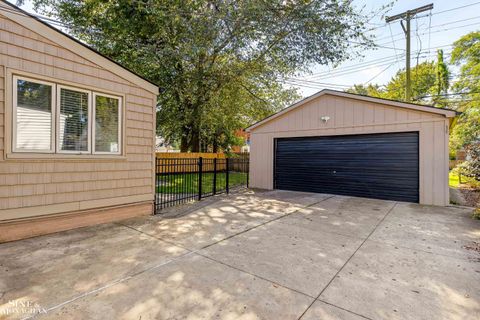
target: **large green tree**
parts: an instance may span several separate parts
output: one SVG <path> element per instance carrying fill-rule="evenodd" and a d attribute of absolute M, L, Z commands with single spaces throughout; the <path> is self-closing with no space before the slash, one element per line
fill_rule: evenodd
<path fill-rule="evenodd" d="M 411 69 L 411 97 L 412 102 L 417 103 L 424 102 L 427 95 L 428 97 L 435 85 L 436 77 L 436 67 L 434 62 L 428 61 L 426 62 L 422 62 Z M 403 101 L 405 100 L 405 93 L 406 73 L 404 68 L 396 73 L 396 75 L 390 80 L 385 89 L 384 98 Z"/>
<path fill-rule="evenodd" d="M 364 85 L 358 84 L 346 90 L 348 92 L 394 100 L 403 101 L 405 100 L 405 91 L 406 73 L 403 68 L 396 73 L 386 85 L 382 86 L 375 84 Z M 412 98 L 413 103 L 424 102 L 430 95 L 435 85 L 436 77 L 436 70 L 434 62 L 424 62 L 417 65 L 411 69 L 412 81 L 411 80 Z"/>
<path fill-rule="evenodd" d="M 180 141 L 181 149 L 195 151 L 207 143 L 220 144 L 214 137 L 222 137 L 222 144 L 228 144 L 234 127 L 241 127 L 285 106 L 297 97 L 294 91 L 285 89 L 277 84 L 283 78 L 305 70 L 313 63 L 324 64 L 337 62 L 348 58 L 352 41 L 363 44 L 356 47 L 358 51 L 371 42 L 364 35 L 366 18 L 351 4 L 352 0 L 184 0 L 33 0 L 36 11 L 52 16 L 68 25 L 69 32 L 108 56 L 146 77 L 160 86 L 157 131 L 169 141 Z"/>
<path fill-rule="evenodd" d="M 445 107 L 448 103 L 444 95 L 448 92 L 450 73 L 448 67 L 443 58 L 443 51 L 439 50 L 437 56 L 437 62 L 430 61 L 422 62 L 411 69 L 411 78 L 412 102 L 417 103 L 431 103 L 440 107 Z M 405 92 L 406 74 L 405 69 L 400 69 L 384 87 L 377 84 L 371 84 L 365 85 L 361 84 L 357 84 L 346 90 L 348 92 L 401 101 L 405 101 Z"/>
<path fill-rule="evenodd" d="M 376 84 L 370 84 L 366 85 L 362 84 L 356 84 L 351 88 L 347 89 L 346 92 L 362 95 L 376 97 L 381 97 L 385 94 L 384 90 L 380 85 Z"/>
<path fill-rule="evenodd" d="M 480 139 L 480 32 L 476 31 L 465 35 L 455 42 L 451 57 L 451 62 L 460 66 L 460 74 L 458 80 L 452 85 L 452 91 L 456 93 L 461 93 L 456 95 L 456 102 L 457 110 L 462 112 L 458 117 L 452 133 L 451 144 L 452 149 L 457 149 L 470 144 Z"/>

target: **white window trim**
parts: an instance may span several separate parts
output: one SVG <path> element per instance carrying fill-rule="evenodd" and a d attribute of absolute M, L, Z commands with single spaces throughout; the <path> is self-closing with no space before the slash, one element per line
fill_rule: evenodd
<path fill-rule="evenodd" d="M 123 144 L 126 140 L 124 136 L 125 128 L 125 95 L 117 92 L 103 91 L 105 90 L 89 86 L 79 86 L 75 83 L 66 81 L 57 81 L 57 79 L 45 76 L 38 76 L 33 73 L 9 69 L 7 67 L 7 95 L 6 102 L 10 107 L 6 109 L 6 118 L 11 120 L 7 122 L 6 129 L 6 138 L 7 140 L 5 157 L 13 159 L 25 159 L 29 158 L 48 159 L 67 159 L 78 160 L 101 159 L 122 160 L 126 159 L 125 148 Z M 16 124 L 17 84 L 18 79 L 36 83 L 50 85 L 52 89 L 52 122 L 51 149 L 47 150 L 37 150 L 16 148 L 16 140 L 17 128 Z M 90 139 L 88 140 L 89 146 L 89 151 L 58 151 L 58 134 L 57 122 L 59 122 L 59 114 L 57 115 L 60 109 L 58 96 L 60 91 L 60 86 L 72 90 L 89 92 L 89 129 Z M 95 152 L 94 147 L 95 140 L 94 125 L 95 117 L 94 96 L 96 95 L 114 98 L 118 100 L 119 121 L 118 128 L 119 151 L 114 153 L 112 152 Z"/>
<path fill-rule="evenodd" d="M 56 123 L 56 153 L 61 154 L 91 154 L 92 136 L 92 113 L 92 91 L 69 86 L 63 85 L 58 84 L 56 92 L 58 112 L 55 113 Z M 87 151 L 79 151 L 61 150 L 60 145 L 60 117 L 61 109 L 60 105 L 61 101 L 61 89 L 65 89 L 80 92 L 87 93 L 88 97 L 87 99 L 88 103 L 88 125 L 87 123 L 88 130 Z"/>
<path fill-rule="evenodd" d="M 56 116 L 56 83 L 46 81 L 27 77 L 14 75 L 12 78 L 13 85 L 12 87 L 13 91 L 12 110 L 12 152 L 21 153 L 55 153 L 56 127 L 55 114 Z M 51 110 L 52 114 L 51 119 L 51 134 L 50 149 L 26 149 L 17 147 L 17 117 L 18 91 L 17 93 L 18 80 L 21 80 L 41 84 L 47 85 L 51 86 Z"/>
<path fill-rule="evenodd" d="M 103 93 L 99 92 L 93 92 L 92 103 L 92 126 L 91 124 L 92 130 L 92 136 L 91 140 L 93 145 L 93 154 L 100 155 L 121 155 L 123 151 L 122 131 L 123 123 L 123 110 L 122 105 L 123 107 L 122 97 Z M 118 103 L 118 152 L 103 152 L 95 150 L 95 137 L 96 133 L 95 131 L 96 127 L 95 123 L 96 119 L 96 97 L 99 96 L 117 99 Z"/>

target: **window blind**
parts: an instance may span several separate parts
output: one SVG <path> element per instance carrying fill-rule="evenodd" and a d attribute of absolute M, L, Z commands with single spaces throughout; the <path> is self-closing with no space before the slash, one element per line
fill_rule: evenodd
<path fill-rule="evenodd" d="M 21 149 L 26 149 L 35 151 L 52 149 L 52 126 L 53 122 L 52 111 L 52 86 L 44 84 L 17 79 L 16 84 L 16 97 L 17 101 L 16 110 L 16 148 Z"/>
<path fill-rule="evenodd" d="M 59 127 L 59 149 L 62 151 L 88 151 L 88 120 L 89 116 L 88 111 L 88 93 L 62 88 L 60 90 L 60 104 Z"/>

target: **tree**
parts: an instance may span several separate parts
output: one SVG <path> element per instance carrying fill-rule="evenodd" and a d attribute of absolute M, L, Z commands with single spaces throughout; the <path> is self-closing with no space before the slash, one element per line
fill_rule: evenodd
<path fill-rule="evenodd" d="M 434 62 L 422 62 L 411 69 L 412 78 L 411 85 L 411 94 L 413 103 L 421 103 L 426 101 L 425 96 L 429 96 L 435 84 L 436 78 L 436 67 Z M 402 69 L 396 73 L 396 74 L 389 82 L 386 87 L 383 97 L 389 99 L 403 101 L 405 100 L 405 93 L 406 73 L 404 69 Z"/>
<path fill-rule="evenodd" d="M 366 85 L 360 84 L 356 84 L 351 88 L 347 89 L 346 92 L 363 95 L 375 97 L 382 97 L 385 93 L 384 91 L 379 85 L 375 84 L 370 84 Z"/>
<path fill-rule="evenodd" d="M 450 74 L 447 66 L 443 58 L 443 51 L 438 49 L 437 62 L 424 62 L 417 65 L 411 69 L 412 79 L 412 102 L 417 103 L 427 103 L 431 102 L 437 106 L 445 107 L 448 103 L 447 99 L 443 96 L 448 92 L 449 84 L 449 78 Z M 406 74 L 405 69 L 400 69 L 384 88 L 377 84 L 367 84 L 369 85 L 357 84 L 352 88 L 345 90 L 348 92 L 377 97 L 401 101 L 405 101 L 405 90 Z"/>
<path fill-rule="evenodd" d="M 70 33 L 116 61 L 144 76 L 160 86 L 161 90 L 158 101 L 158 114 L 157 131 L 168 141 L 180 141 L 181 150 L 197 151 L 212 137 L 231 136 L 231 128 L 254 122 L 270 112 L 283 107 L 297 96 L 293 92 L 280 87 L 276 84 L 284 78 L 305 70 L 313 63 L 323 64 L 339 62 L 356 53 L 349 50 L 351 42 L 360 43 L 356 50 L 361 51 L 372 43 L 364 36 L 366 17 L 354 8 L 350 1 L 330 0 L 303 0 L 295 1 L 273 0 L 238 1 L 202 0 L 119 0 L 114 1 L 92 0 L 33 0 L 36 11 L 53 17 L 67 24 Z M 236 96 L 242 103 L 232 100 Z"/>
<path fill-rule="evenodd" d="M 358 84 L 353 87 L 346 90 L 348 92 L 394 100 L 403 101 L 405 100 L 405 85 L 406 73 L 404 69 L 400 69 L 396 74 L 384 87 L 377 84 L 367 84 L 369 85 Z M 436 79 L 436 67 L 434 62 L 424 62 L 415 66 L 411 71 L 412 75 L 412 102 L 417 103 L 425 103 L 433 89 L 435 87 Z"/>
<path fill-rule="evenodd" d="M 460 98 L 457 104 L 457 110 L 463 112 L 458 117 L 452 132 L 451 144 L 451 148 L 455 150 L 471 144 L 480 139 L 480 32 L 472 32 L 462 37 L 454 43 L 453 49 L 451 57 L 451 62 L 460 66 L 460 74 L 459 78 L 452 87 L 454 92 L 457 93 Z"/>
<path fill-rule="evenodd" d="M 468 156 L 468 160 L 461 164 L 459 168 L 464 175 L 472 177 L 479 181 L 480 181 L 480 142 L 475 142 L 466 146 L 465 150 L 466 150 Z"/>
<path fill-rule="evenodd" d="M 448 68 L 448 67 L 444 61 L 443 54 L 443 50 L 439 49 L 437 52 L 436 78 L 436 79 L 434 87 L 435 88 L 434 93 L 437 95 L 445 94 L 448 92 L 449 86 L 449 78 L 450 74 Z"/>
<path fill-rule="evenodd" d="M 449 100 L 447 96 L 448 90 L 450 85 L 449 84 L 450 72 L 447 65 L 444 60 L 443 54 L 443 50 L 437 50 L 436 77 L 434 85 L 431 91 L 432 101 L 435 106 L 444 108 L 449 106 Z"/>

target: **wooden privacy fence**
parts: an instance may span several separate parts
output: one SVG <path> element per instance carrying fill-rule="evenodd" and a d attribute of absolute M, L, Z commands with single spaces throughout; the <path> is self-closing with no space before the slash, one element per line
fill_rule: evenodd
<path fill-rule="evenodd" d="M 156 158 L 180 158 L 182 159 L 193 158 L 197 159 L 201 157 L 204 159 L 222 158 L 226 158 L 225 154 L 221 153 L 199 153 L 177 152 L 156 152 Z"/>
<path fill-rule="evenodd" d="M 197 159 L 201 158 L 206 160 L 203 165 L 203 172 L 214 172 L 214 166 L 213 161 L 208 161 L 208 159 L 225 159 L 228 157 L 223 153 L 189 153 L 167 152 L 156 152 L 156 159 L 164 159 L 163 161 L 170 164 L 167 166 L 165 166 L 164 173 L 196 172 L 198 168 L 194 165 L 187 165 L 181 164 L 177 161 L 173 160 L 169 161 L 168 159 Z M 239 154 L 234 154 L 233 158 L 238 158 L 243 159 L 248 161 L 249 157 L 249 153 L 237 153 Z M 216 169 L 221 171 L 226 169 L 226 161 L 218 161 L 216 165 Z M 243 162 L 231 161 L 232 170 L 242 169 L 239 166 L 243 166 Z"/>

